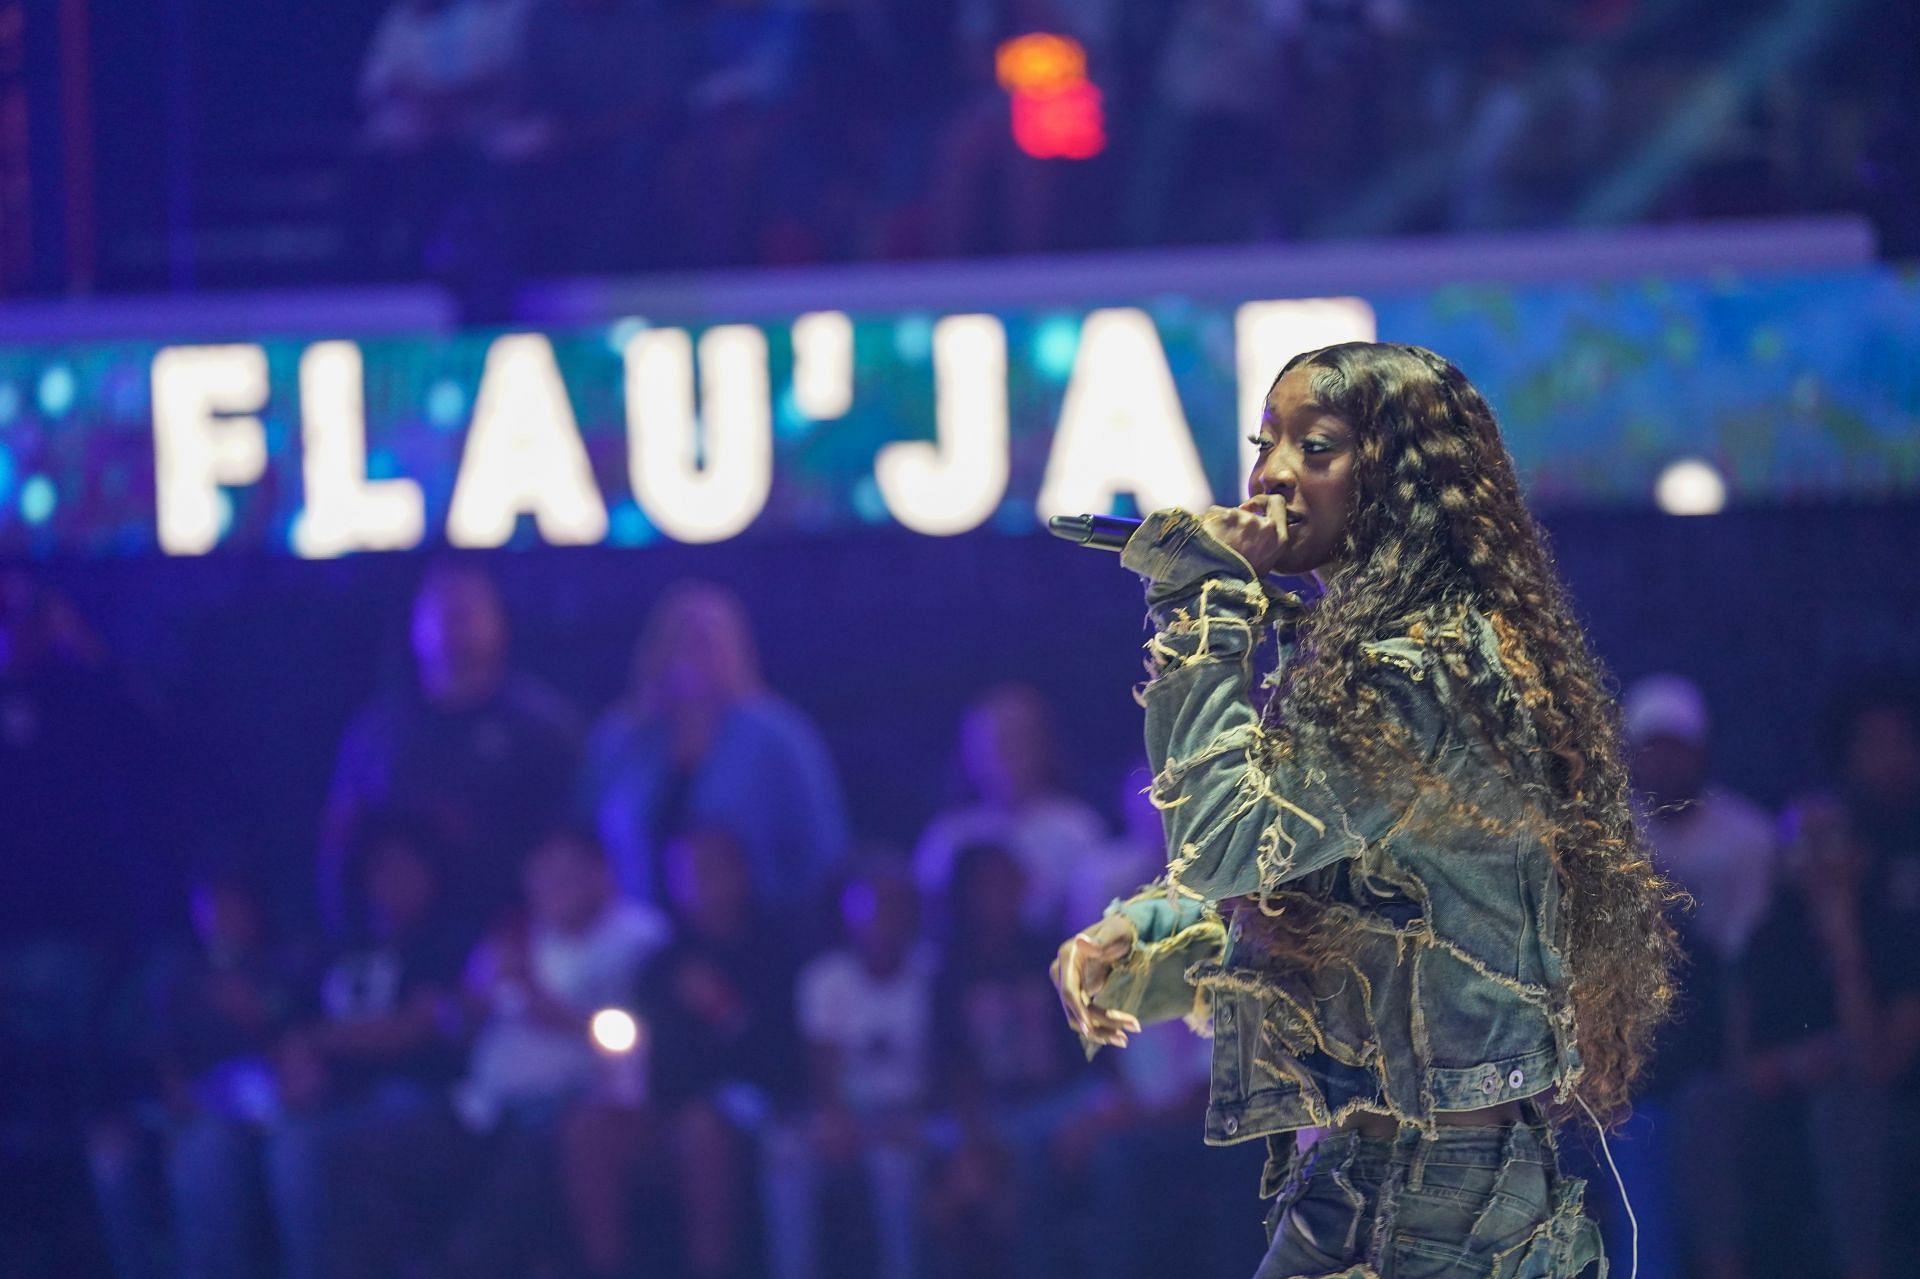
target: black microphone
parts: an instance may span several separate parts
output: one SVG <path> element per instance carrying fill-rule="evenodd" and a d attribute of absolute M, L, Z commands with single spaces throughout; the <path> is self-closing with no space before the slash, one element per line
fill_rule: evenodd
<path fill-rule="evenodd" d="M 1087 547 L 1118 552 L 1124 548 L 1131 535 L 1142 523 L 1140 519 L 1100 515 L 1062 516 L 1051 517 L 1048 522 L 1049 533 L 1057 537 Z"/>

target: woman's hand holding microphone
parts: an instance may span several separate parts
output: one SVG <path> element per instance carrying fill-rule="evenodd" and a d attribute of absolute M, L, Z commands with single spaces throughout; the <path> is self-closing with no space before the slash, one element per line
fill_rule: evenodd
<path fill-rule="evenodd" d="M 1250 498 L 1236 507 L 1212 506 L 1200 514 L 1201 526 L 1211 537 L 1244 556 L 1259 577 L 1275 571 L 1283 556 L 1288 543 L 1289 529 L 1285 498 L 1276 494 Z"/>

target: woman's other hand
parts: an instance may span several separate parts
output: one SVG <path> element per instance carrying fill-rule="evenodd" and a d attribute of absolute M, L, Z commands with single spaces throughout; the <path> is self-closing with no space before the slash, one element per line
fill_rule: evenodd
<path fill-rule="evenodd" d="M 1081 1037 L 1093 1043 L 1123 1048 L 1128 1033 L 1138 1033 L 1141 1028 L 1137 1019 L 1123 1012 L 1098 1008 L 1091 1001 L 1103 989 L 1114 966 L 1130 953 L 1135 943 L 1135 928 L 1122 914 L 1111 915 L 1061 944 L 1050 972 L 1069 1025 Z"/>
<path fill-rule="evenodd" d="M 1242 555 L 1260 577 L 1266 575 L 1280 562 L 1288 541 L 1288 524 L 1285 499 L 1276 493 L 1249 499 L 1236 507 L 1212 506 L 1200 515 L 1200 523 L 1210 536 Z"/>

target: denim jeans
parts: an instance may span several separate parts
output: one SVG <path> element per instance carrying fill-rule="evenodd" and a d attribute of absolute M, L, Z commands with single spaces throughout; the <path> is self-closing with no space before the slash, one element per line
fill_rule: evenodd
<path fill-rule="evenodd" d="M 282 1116 L 269 1125 L 205 1112 L 187 1119 L 171 1132 L 166 1159 L 181 1270 L 188 1279 L 248 1279 L 262 1271 L 262 1244 L 269 1233 L 279 1236 L 281 1279 L 328 1279 L 369 1274 L 387 1267 L 407 1236 L 438 1228 L 445 1192 L 431 1183 L 454 1182 L 466 1146 L 436 1091 L 404 1081 L 391 1081 L 365 1095 L 312 1111 Z M 115 1255 L 134 1263 L 139 1256 L 140 1209 L 125 1171 L 96 1163 L 99 1196 Z M 122 1275 L 143 1273 L 118 1263 Z"/>
<path fill-rule="evenodd" d="M 1574 1279 L 1596 1262 L 1601 1279 L 1607 1275 L 1596 1226 L 1582 1212 L 1584 1182 L 1560 1176 L 1548 1132 L 1543 1126 L 1519 1124 L 1506 1127 L 1441 1127 L 1432 1141 L 1408 1126 L 1394 1140 L 1341 1131 L 1286 1156 L 1287 1137 L 1273 1138 L 1265 1191 L 1279 1190 L 1268 1224 L 1271 1243 L 1254 1279 Z"/>
<path fill-rule="evenodd" d="M 816 1279 L 822 1241 L 818 1227 L 823 1184 L 833 1172 L 816 1147 L 803 1121 L 770 1124 L 761 1134 L 762 1188 L 771 1252 L 771 1271 L 776 1279 Z M 859 1158 L 871 1198 L 880 1279 L 907 1279 L 919 1273 L 918 1205 L 922 1178 L 922 1152 L 914 1146 L 871 1135 L 865 1139 Z"/>

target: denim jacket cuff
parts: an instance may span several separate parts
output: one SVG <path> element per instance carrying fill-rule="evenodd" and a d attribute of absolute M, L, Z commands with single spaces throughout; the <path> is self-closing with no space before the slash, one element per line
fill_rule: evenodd
<path fill-rule="evenodd" d="M 1150 945 L 1163 941 L 1198 922 L 1205 913 L 1206 904 L 1198 898 L 1180 896 L 1163 878 L 1145 886 L 1129 897 L 1116 899 L 1105 908 L 1104 916 L 1122 915 L 1134 927 L 1137 945 Z"/>
<path fill-rule="evenodd" d="M 1192 662 L 1212 659 L 1239 660 L 1255 647 L 1271 603 L 1268 591 L 1244 558 L 1206 533 L 1196 517 L 1177 509 L 1153 513 L 1133 535 L 1123 553 L 1123 563 L 1146 578 L 1146 598 L 1154 635 L 1147 645 L 1149 677 L 1155 680 Z"/>
<path fill-rule="evenodd" d="M 1151 513 L 1129 539 L 1122 553 L 1122 563 L 1147 581 L 1147 602 L 1151 608 L 1194 593 L 1204 580 L 1219 578 L 1255 584 L 1259 577 L 1245 558 L 1206 532 L 1197 516 L 1176 507 Z"/>
<path fill-rule="evenodd" d="M 1107 915 L 1120 915 L 1135 925 L 1136 937 L 1131 953 L 1115 965 L 1095 1002 L 1099 1007 L 1131 1013 L 1144 1025 L 1184 1018 L 1193 1029 L 1200 1030 L 1204 1019 L 1204 1002 L 1186 975 L 1197 964 L 1220 962 L 1228 946 L 1228 931 L 1219 916 L 1200 900 L 1184 897 L 1170 900 L 1167 883 L 1161 879 L 1132 897 L 1109 904 Z"/>

